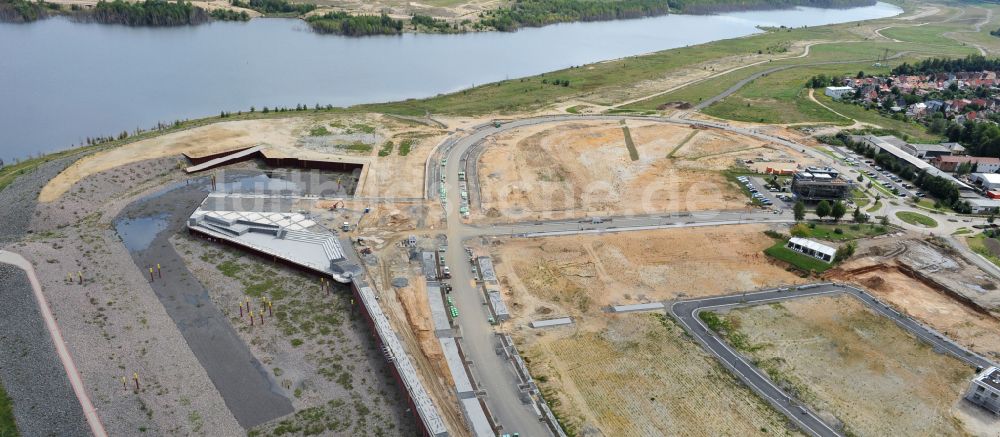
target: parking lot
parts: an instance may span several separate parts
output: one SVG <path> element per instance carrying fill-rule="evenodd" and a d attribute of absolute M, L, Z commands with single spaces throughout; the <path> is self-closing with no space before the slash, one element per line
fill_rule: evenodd
<path fill-rule="evenodd" d="M 876 184 L 881 184 L 886 190 L 899 192 L 899 197 L 911 197 L 918 193 L 914 187 L 889 171 L 871 163 L 866 162 L 871 160 L 844 147 L 829 147 L 837 153 L 844 156 L 844 163 L 852 167 L 857 171 L 865 173 L 867 177 L 874 180 Z M 856 172 L 851 175 L 851 179 L 856 181 Z"/>

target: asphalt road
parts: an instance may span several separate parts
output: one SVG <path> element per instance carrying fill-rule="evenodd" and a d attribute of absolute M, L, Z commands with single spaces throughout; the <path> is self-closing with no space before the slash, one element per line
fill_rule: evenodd
<path fill-rule="evenodd" d="M 929 344 L 937 351 L 950 354 L 972 366 L 992 366 L 988 360 L 961 347 L 929 328 L 889 307 L 862 290 L 853 287 L 836 284 L 825 283 L 796 287 L 782 288 L 722 296 L 679 301 L 669 306 L 669 312 L 704 348 L 717 357 L 727 369 L 731 371 L 759 395 L 810 435 L 825 437 L 844 435 L 822 420 L 810 409 L 779 388 L 767 377 L 721 339 L 703 323 L 698 314 L 702 311 L 724 309 L 768 303 L 805 297 L 846 293 L 858 299 L 880 314 L 891 319 L 904 329 Z"/>
<path fill-rule="evenodd" d="M 778 214 L 755 209 L 750 211 L 706 211 L 694 213 L 681 213 L 652 215 L 618 216 L 579 219 L 575 220 L 525 222 L 484 226 L 469 226 L 465 227 L 467 233 L 477 236 L 511 236 L 532 237 L 594 233 L 608 233 L 651 229 L 761 223 L 794 223 L 794 216 L 788 212 Z"/>
<path fill-rule="evenodd" d="M 755 223 L 791 223 L 793 219 L 790 212 L 775 214 L 761 210 L 704 212 L 687 214 L 654 214 L 605 217 L 596 222 L 593 218 L 555 221 L 530 221 L 491 225 L 469 225 L 464 223 L 458 209 L 462 203 L 458 171 L 467 173 L 467 190 L 471 195 L 479 190 L 476 174 L 476 148 L 482 147 L 489 136 L 512 129 L 539 124 L 589 120 L 638 120 L 711 127 L 790 147 L 843 169 L 826 154 L 779 136 L 717 122 L 661 117 L 568 114 L 536 117 L 505 122 L 499 125 L 484 124 L 445 140 L 427 162 L 427 198 L 436 198 L 442 174 L 446 176 L 447 198 L 445 205 L 449 245 L 446 255 L 447 264 L 452 266 L 455 303 L 462 315 L 458 320 L 463 335 L 466 355 L 473 363 L 473 376 L 485 394 L 486 403 L 505 432 L 533 436 L 550 435 L 533 408 L 522 401 L 513 367 L 494 352 L 495 330 L 487 321 L 488 313 L 484 301 L 475 285 L 462 242 L 470 238 L 505 235 L 527 237 L 616 232 L 649 229 Z M 838 435 L 806 408 L 796 403 L 724 344 L 709 333 L 692 311 L 688 311 L 687 319 L 679 318 L 705 347 L 720 357 L 726 366 L 804 429 L 815 435 L 827 436 Z M 986 363 L 984 359 L 972 355 L 911 320 L 882 305 L 869 301 L 874 308 L 925 340 L 970 363 Z M 740 295 L 677 303 L 674 308 L 706 308 L 714 305 L 729 306 L 739 304 Z M 784 299 L 806 295 L 842 292 L 849 289 L 835 287 L 818 290 L 776 294 L 770 298 Z M 871 299 L 861 291 L 850 292 L 862 300 Z M 962 246 L 959 250 L 968 258 L 976 256 Z M 449 159 L 444 167 L 440 165 L 440 159 Z"/>

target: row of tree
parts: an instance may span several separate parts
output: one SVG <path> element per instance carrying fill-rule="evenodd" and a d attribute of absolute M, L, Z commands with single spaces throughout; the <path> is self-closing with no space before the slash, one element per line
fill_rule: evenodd
<path fill-rule="evenodd" d="M 337 11 L 321 15 L 308 17 L 306 20 L 315 32 L 351 36 L 384 35 L 393 35 L 401 33 L 403 26 L 402 20 L 394 19 L 383 13 L 379 15 L 352 15 L 341 11 Z"/>
<path fill-rule="evenodd" d="M 925 74 L 948 72 L 977 71 L 982 71 L 987 70 L 991 71 L 1000 70 L 1000 59 L 988 59 L 981 55 L 969 55 L 964 58 L 930 58 L 915 62 L 914 64 L 904 63 L 892 69 L 892 75 L 902 75 Z"/>
<path fill-rule="evenodd" d="M 45 18 L 54 12 L 59 10 L 59 6 L 55 4 L 45 2 L 41 0 L 36 1 L 20 0 L 0 0 L 0 22 L 9 22 L 20 23 L 31 22 Z"/>
<path fill-rule="evenodd" d="M 518 0 L 508 6 L 485 12 L 481 16 L 482 24 L 501 31 L 513 31 L 523 27 L 538 27 L 559 22 L 592 21 L 647 17 L 668 14 L 672 8 L 679 11 L 680 5 L 677 0 L 623 0 L 615 1 L 593 0 Z"/>
<path fill-rule="evenodd" d="M 92 21 L 105 24 L 121 24 L 129 26 L 168 26 L 191 25 L 204 23 L 210 20 L 209 14 L 203 9 L 185 1 L 170 2 L 162 0 L 146 0 L 134 3 L 121 0 L 106 1 L 100 0 L 90 12 L 76 15 L 77 20 Z"/>
<path fill-rule="evenodd" d="M 302 15 L 315 10 L 317 6 L 313 4 L 303 3 L 291 3 L 286 0 L 230 0 L 230 4 L 237 7 L 254 10 L 263 14 Z"/>
<path fill-rule="evenodd" d="M 852 141 L 845 132 L 838 133 L 838 139 L 847 147 L 874 160 L 878 165 L 889 170 L 904 179 L 910 180 L 913 184 L 932 196 L 942 204 L 947 205 L 957 212 L 962 213 L 971 213 L 971 205 L 966 201 L 961 199 L 958 187 L 950 180 L 940 176 L 930 174 L 924 169 L 916 171 L 908 165 L 901 162 L 890 154 L 883 152 L 878 154 L 875 149 L 862 143 Z"/>

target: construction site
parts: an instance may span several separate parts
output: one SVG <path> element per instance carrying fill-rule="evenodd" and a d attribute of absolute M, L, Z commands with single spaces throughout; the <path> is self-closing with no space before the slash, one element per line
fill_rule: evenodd
<path fill-rule="evenodd" d="M 856 253 L 823 273 L 803 270 L 765 253 L 796 221 L 787 210 L 759 204 L 748 190 L 760 176 L 828 165 L 822 152 L 787 145 L 788 131 L 762 133 L 701 122 L 604 116 L 544 117 L 507 122 L 476 119 L 403 118 L 371 114 L 223 122 L 173 133 L 96 153 L 70 164 L 38 186 L 30 236 L 15 246 L 35 267 L 108 430 L 125 435 L 138 428 L 161 433 L 224 435 L 334 434 L 463 436 L 528 435 L 822 435 L 739 372 L 670 309 L 676 304 L 714 298 L 738 299 L 762 290 L 806 290 L 821 280 L 853 285 L 985 360 L 1000 360 L 997 280 L 948 242 L 902 226 L 855 238 Z M 741 352 L 837 435 L 908 434 L 931 428 L 937 434 L 986 434 L 1000 423 L 960 399 L 975 369 L 891 328 L 893 324 L 842 296 L 812 298 L 719 311 L 755 349 Z M 883 425 L 889 412 L 877 406 L 895 397 L 906 397 L 907 426 Z M 864 391 L 842 392 L 846 379 L 859 373 L 872 382 Z M 897 383 L 908 378 L 924 378 L 921 391 Z M 818 374 L 831 376 L 805 388 Z"/>
<path fill-rule="evenodd" d="M 792 166 L 812 162 L 800 153 L 789 148 L 779 148 L 766 142 L 721 131 L 672 124 L 631 121 L 579 121 L 554 125 L 543 124 L 510 130 L 487 139 L 479 160 L 478 179 L 470 174 L 470 190 L 474 201 L 478 190 L 483 210 L 476 220 L 503 221 L 576 218 L 586 216 L 739 209 L 745 205 L 746 199 L 737 188 L 729 184 L 722 172 L 734 167 L 763 170 L 767 167 Z"/>

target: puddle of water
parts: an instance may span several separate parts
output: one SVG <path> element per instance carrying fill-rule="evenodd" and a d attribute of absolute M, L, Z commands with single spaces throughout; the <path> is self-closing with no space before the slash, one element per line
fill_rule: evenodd
<path fill-rule="evenodd" d="M 226 181 L 218 185 L 217 190 L 225 193 L 302 195 L 306 194 L 327 195 L 349 195 L 352 190 L 353 182 L 350 175 L 343 173 L 314 170 L 293 170 L 291 171 L 267 171 L 253 175 L 234 173 L 226 174 L 222 179 Z"/>
<path fill-rule="evenodd" d="M 116 230 L 123 242 L 130 252 L 139 252 L 148 249 L 150 245 L 159 233 L 165 230 L 168 225 L 168 215 L 164 213 L 146 217 L 134 218 L 123 218 L 115 223 Z"/>

